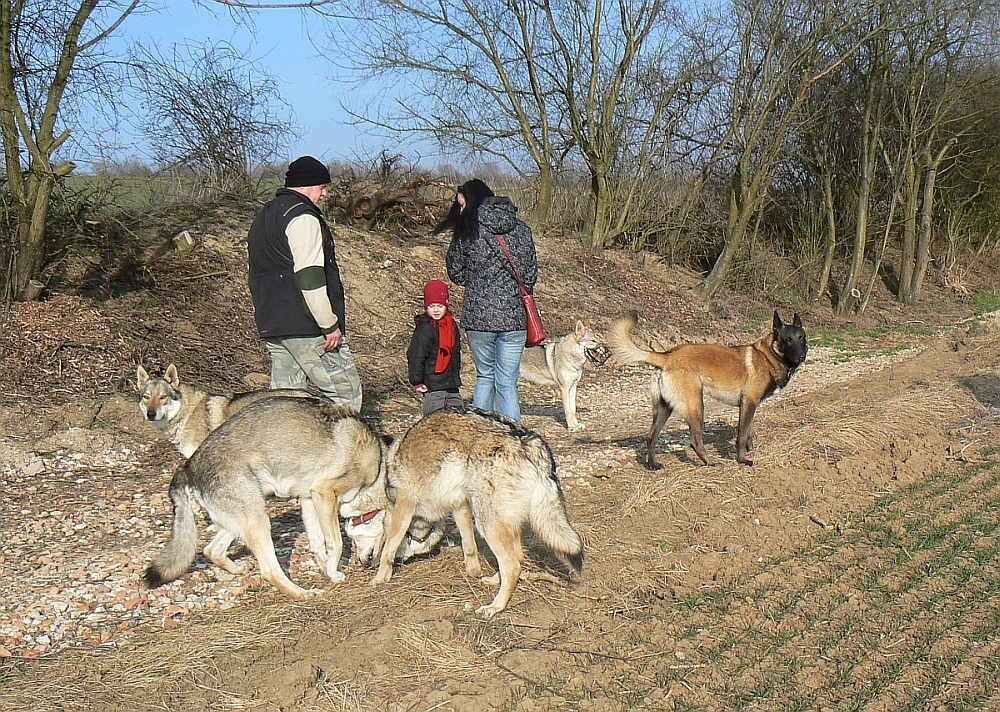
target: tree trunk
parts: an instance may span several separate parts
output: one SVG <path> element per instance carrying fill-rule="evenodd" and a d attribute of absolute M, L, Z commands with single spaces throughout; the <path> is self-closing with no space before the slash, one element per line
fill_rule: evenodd
<path fill-rule="evenodd" d="M 11 290 L 15 299 L 24 299 L 29 288 L 29 282 L 39 274 L 44 263 L 45 251 L 45 228 L 49 205 L 49 201 L 54 184 L 54 176 L 50 174 L 39 177 L 31 174 L 26 182 L 26 194 L 19 197 L 17 211 L 17 222 L 14 232 L 14 261 Z"/>
<path fill-rule="evenodd" d="M 919 183 L 915 163 L 911 155 L 906 158 L 904 171 L 902 191 L 905 196 L 903 203 L 903 229 L 901 243 L 901 255 L 899 271 L 899 283 L 897 287 L 897 300 L 905 304 L 912 303 L 911 287 L 915 268 L 915 258 L 917 250 L 916 241 L 916 229 L 919 200 Z"/>
<path fill-rule="evenodd" d="M 958 142 L 958 138 L 952 138 L 942 148 L 934 158 L 930 160 L 924 181 L 920 215 L 920 226 L 918 238 L 914 272 L 910 291 L 912 298 L 911 304 L 919 301 L 922 289 L 922 282 L 926 276 L 930 261 L 930 245 L 933 233 L 934 198 L 937 172 L 947 152 Z"/>
<path fill-rule="evenodd" d="M 871 179 L 868 171 L 864 170 L 859 186 L 856 210 L 856 216 L 855 235 L 851 260 L 848 275 L 841 293 L 835 312 L 838 316 L 846 316 L 851 312 L 860 296 L 860 292 L 857 288 L 862 272 L 867 241 L 868 218 L 869 210 L 870 183 Z"/>
<path fill-rule="evenodd" d="M 550 166 L 539 163 L 539 175 L 537 197 L 533 216 L 536 224 L 543 226 L 547 224 L 550 216 L 554 190 L 552 171 Z"/>
<path fill-rule="evenodd" d="M 855 233 L 852 256 L 847 278 L 835 309 L 835 315 L 846 316 L 851 312 L 861 295 L 858 288 L 864 263 L 867 241 L 869 210 L 875 160 L 877 153 L 877 142 L 873 126 L 874 100 L 874 92 L 870 83 L 861 126 L 861 149 L 859 153 L 859 171 L 857 203 L 855 213 Z"/>
<path fill-rule="evenodd" d="M 822 170 L 823 198 L 823 206 L 826 228 L 824 232 L 825 238 L 824 260 L 818 284 L 813 299 L 817 303 L 827 291 L 835 253 L 837 232 L 832 182 L 832 173 L 828 170 Z"/>
<path fill-rule="evenodd" d="M 596 170 L 592 174 L 588 216 L 589 224 L 583 238 L 584 245 L 595 251 L 603 249 L 607 233 L 607 227 L 609 212 L 610 191 L 607 175 Z"/>
<path fill-rule="evenodd" d="M 748 164 L 742 160 L 732 180 L 732 188 L 730 196 L 730 214 L 728 219 L 725 244 L 711 271 L 698 290 L 698 295 L 706 301 L 712 298 L 725 282 L 757 206 L 757 201 L 751 198 L 760 190 L 760 184 L 764 177 L 759 168 L 748 185 L 745 178 L 749 173 Z"/>
<path fill-rule="evenodd" d="M 894 219 L 896 207 L 899 201 L 898 197 L 898 193 L 894 193 L 890 205 L 889 213 L 886 220 L 883 233 L 883 239 L 877 255 L 873 261 L 872 270 L 872 274 L 866 290 L 860 303 L 857 308 L 858 314 L 863 313 L 866 309 L 878 279 L 881 266 L 887 247 Z"/>

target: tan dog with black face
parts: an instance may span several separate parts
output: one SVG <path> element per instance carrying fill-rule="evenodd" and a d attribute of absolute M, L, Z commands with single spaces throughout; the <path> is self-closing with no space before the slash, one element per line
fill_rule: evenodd
<path fill-rule="evenodd" d="M 631 331 L 639 319 L 636 313 L 614 319 L 607 333 L 607 341 L 616 359 L 627 364 L 649 363 L 657 369 L 651 384 L 653 422 L 647 442 L 647 468 L 659 469 L 655 454 L 655 445 L 661 431 L 675 409 L 688 424 L 693 449 L 704 463 L 708 464 L 702 433 L 704 422 L 704 392 L 726 404 L 740 407 L 737 437 L 737 461 L 752 466 L 750 455 L 753 447 L 752 424 L 758 405 L 778 388 L 785 387 L 798 366 L 805 361 L 808 349 L 807 339 L 799 314 L 795 314 L 792 324 L 785 325 L 775 310 L 771 333 L 751 344 L 738 346 L 711 344 L 683 344 L 665 352 L 640 349 L 631 339 Z"/>

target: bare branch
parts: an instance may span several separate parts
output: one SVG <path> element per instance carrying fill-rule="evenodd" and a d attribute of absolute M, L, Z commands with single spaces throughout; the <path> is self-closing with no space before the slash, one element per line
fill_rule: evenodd
<path fill-rule="evenodd" d="M 270 3 L 241 2 L 238 0 L 211 0 L 211 2 L 235 8 L 250 10 L 277 9 L 312 9 L 333 3 L 336 0 L 307 0 L 304 2 Z"/>
<path fill-rule="evenodd" d="M 137 50 L 135 61 L 138 85 L 146 98 L 147 109 L 143 129 L 154 148 L 156 160 L 162 164 L 179 166 L 207 177 L 218 187 L 228 191 L 242 191 L 250 186 L 250 176 L 255 166 L 271 161 L 285 142 L 295 135 L 290 107 L 281 99 L 276 79 L 232 46 L 224 43 L 212 44 L 189 43 L 172 47 L 167 55 L 155 49 Z"/>

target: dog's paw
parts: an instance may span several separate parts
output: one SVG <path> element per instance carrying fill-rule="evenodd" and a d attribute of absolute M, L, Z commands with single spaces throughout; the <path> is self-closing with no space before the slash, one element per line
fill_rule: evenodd
<path fill-rule="evenodd" d="M 500 586 L 500 573 L 498 572 L 488 577 L 483 577 L 480 579 L 482 583 L 495 587 Z"/>
<path fill-rule="evenodd" d="M 577 421 L 571 424 L 568 424 L 568 430 L 572 432 L 576 432 L 580 431 L 584 429 L 584 425 L 581 422 Z"/>
<path fill-rule="evenodd" d="M 334 566 L 331 571 L 328 567 L 326 572 L 327 576 L 331 582 L 338 583 L 342 582 L 346 579 L 346 575 L 341 571 Z"/>
<path fill-rule="evenodd" d="M 391 580 L 392 573 L 391 569 L 386 572 L 380 568 L 379 570 L 370 582 L 370 586 L 373 588 L 387 583 Z"/>
<path fill-rule="evenodd" d="M 491 619 L 503 610 L 503 607 L 498 607 L 493 604 L 482 606 L 476 609 L 475 613 L 482 616 L 487 619 Z"/>
<path fill-rule="evenodd" d="M 234 562 L 227 557 L 221 558 L 210 559 L 214 565 L 223 571 L 233 576 L 243 576 L 250 572 L 251 565 L 246 561 L 242 561 L 238 563 Z"/>
<path fill-rule="evenodd" d="M 309 589 L 302 589 L 301 593 L 300 600 L 305 600 L 311 598 L 317 597 L 324 593 L 325 593 L 324 589 L 315 589 L 311 588 Z"/>
<path fill-rule="evenodd" d="M 480 578 L 482 575 L 482 570 L 478 557 L 475 559 L 465 561 L 465 570 L 468 575 L 473 578 Z"/>

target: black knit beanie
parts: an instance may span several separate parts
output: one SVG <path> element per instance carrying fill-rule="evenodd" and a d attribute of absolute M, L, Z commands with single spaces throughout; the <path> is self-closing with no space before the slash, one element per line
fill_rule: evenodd
<path fill-rule="evenodd" d="M 310 156 L 304 156 L 297 159 L 290 164 L 285 176 L 285 187 L 307 187 L 327 184 L 331 182 L 331 176 L 329 170 L 318 160 Z"/>

